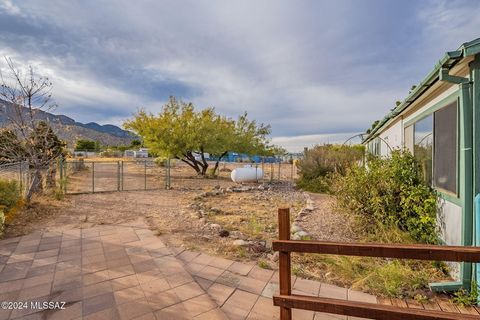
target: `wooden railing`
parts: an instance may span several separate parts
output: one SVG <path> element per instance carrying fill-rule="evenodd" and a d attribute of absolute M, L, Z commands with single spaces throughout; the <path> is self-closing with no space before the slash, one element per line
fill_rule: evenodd
<path fill-rule="evenodd" d="M 288 208 L 280 208 L 278 212 L 279 232 L 279 240 L 273 241 L 273 250 L 279 251 L 279 284 L 280 294 L 273 297 L 274 306 L 280 306 L 280 320 L 292 320 L 292 308 L 301 309 L 327 313 L 372 319 L 399 320 L 411 319 L 422 320 L 442 319 L 449 320 L 454 319 L 479 320 L 480 316 L 436 311 L 402 308 L 385 305 L 328 298 L 291 294 L 291 252 L 327 254 L 356 256 L 442 261 L 465 262 L 480 263 L 480 247 L 417 245 L 341 243 L 318 241 L 290 241 L 290 214 Z"/>

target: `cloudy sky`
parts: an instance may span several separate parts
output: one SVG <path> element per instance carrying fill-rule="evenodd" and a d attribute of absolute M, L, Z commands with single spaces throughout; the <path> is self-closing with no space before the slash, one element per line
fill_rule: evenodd
<path fill-rule="evenodd" d="M 457 49 L 461 43 L 480 37 L 480 1 L 352 0 L 321 1 L 275 0 L 230 1 L 126 0 L 97 1 L 31 0 L 0 0 L 0 56 L 9 56 L 18 64 L 32 64 L 40 72 L 50 76 L 54 84 L 54 97 L 59 106 L 56 112 L 65 114 L 81 122 L 111 123 L 119 125 L 141 106 L 156 113 L 171 94 L 200 107 L 214 106 L 220 113 L 234 117 L 246 110 L 252 118 L 272 125 L 274 141 L 294 151 L 316 143 L 341 141 L 355 133 L 363 131 L 375 120 L 384 116 L 397 100 L 403 100 L 411 86 L 421 81 L 445 52 Z"/>

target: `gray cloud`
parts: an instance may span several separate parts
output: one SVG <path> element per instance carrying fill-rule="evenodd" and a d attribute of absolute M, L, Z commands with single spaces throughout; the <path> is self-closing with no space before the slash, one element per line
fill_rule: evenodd
<path fill-rule="evenodd" d="M 10 56 L 19 63 L 32 63 L 52 78 L 55 85 L 55 97 L 60 106 L 58 110 L 80 121 L 112 122 L 119 124 L 140 106 L 156 112 L 171 94 L 192 101 L 200 107 L 215 106 L 219 112 L 234 117 L 245 110 L 258 121 L 272 124 L 274 136 L 299 136 L 363 131 L 374 120 L 382 117 L 394 105 L 394 101 L 403 98 L 411 85 L 420 81 L 444 51 L 455 49 L 460 43 L 475 38 L 480 26 L 480 4 L 475 1 L 444 2 L 390 1 L 371 0 L 361 1 L 348 0 L 331 2 L 311 1 L 101 1 L 24 1 L 17 3 L 0 0 L 0 54 Z"/>

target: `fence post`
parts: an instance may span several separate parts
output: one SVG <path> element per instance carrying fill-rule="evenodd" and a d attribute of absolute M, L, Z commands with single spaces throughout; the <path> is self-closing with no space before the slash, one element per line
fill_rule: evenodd
<path fill-rule="evenodd" d="M 279 251 L 279 283 L 280 295 L 291 295 L 291 263 L 290 252 L 285 252 Z M 279 240 L 290 240 L 290 208 L 279 208 L 278 211 Z M 292 309 L 284 307 L 280 307 L 280 320 L 291 320 L 292 316 Z"/>
<path fill-rule="evenodd" d="M 270 183 L 274 182 L 273 181 L 274 175 L 274 165 L 272 161 L 270 164 Z"/>
<path fill-rule="evenodd" d="M 121 168 L 120 166 L 121 171 L 121 175 L 120 173 L 121 179 L 121 191 L 125 190 L 124 189 L 124 162 L 122 159 L 121 164 Z"/>
<path fill-rule="evenodd" d="M 117 191 L 120 191 L 120 161 L 117 161 Z"/>
<path fill-rule="evenodd" d="M 262 184 L 265 184 L 264 178 L 265 174 L 264 165 L 264 157 L 262 156 L 261 168 L 262 170 Z"/>
<path fill-rule="evenodd" d="M 61 169 L 63 172 L 64 181 L 63 182 L 64 194 L 67 194 L 67 190 L 68 178 L 67 174 L 68 170 L 68 161 L 62 159 L 62 167 Z"/>
<path fill-rule="evenodd" d="M 96 192 L 95 191 L 95 162 L 92 161 L 92 193 Z"/>
<path fill-rule="evenodd" d="M 281 159 L 279 159 L 278 168 L 278 181 L 281 181 Z"/>
<path fill-rule="evenodd" d="M 20 162 L 19 169 L 19 180 L 20 188 L 20 192 L 23 196 L 24 193 L 23 188 L 23 176 L 22 172 L 23 162 Z"/>
<path fill-rule="evenodd" d="M 293 163 L 293 159 L 292 161 L 292 166 L 290 168 L 290 181 L 294 182 L 293 181 L 293 168 L 294 164 Z"/>
<path fill-rule="evenodd" d="M 145 160 L 144 163 L 144 190 L 147 190 L 147 160 Z"/>
<path fill-rule="evenodd" d="M 165 182 L 165 189 L 170 189 L 171 184 L 170 179 L 170 158 L 168 158 L 166 159 Z"/>

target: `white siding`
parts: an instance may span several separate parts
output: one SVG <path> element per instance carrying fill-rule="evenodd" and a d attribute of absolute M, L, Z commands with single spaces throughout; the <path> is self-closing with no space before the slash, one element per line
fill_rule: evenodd
<path fill-rule="evenodd" d="M 399 120 L 384 131 L 379 135 L 383 140 L 381 143 L 382 144 L 381 151 L 381 156 L 390 156 L 390 148 L 393 150 L 402 148 L 403 142 L 402 131 L 403 133 L 402 124 L 402 119 L 397 119 Z M 388 146 L 386 145 L 388 142 Z"/>
<path fill-rule="evenodd" d="M 441 199 L 440 202 L 440 208 L 439 221 L 444 241 L 449 245 L 462 245 L 462 207 L 448 201 Z"/>

